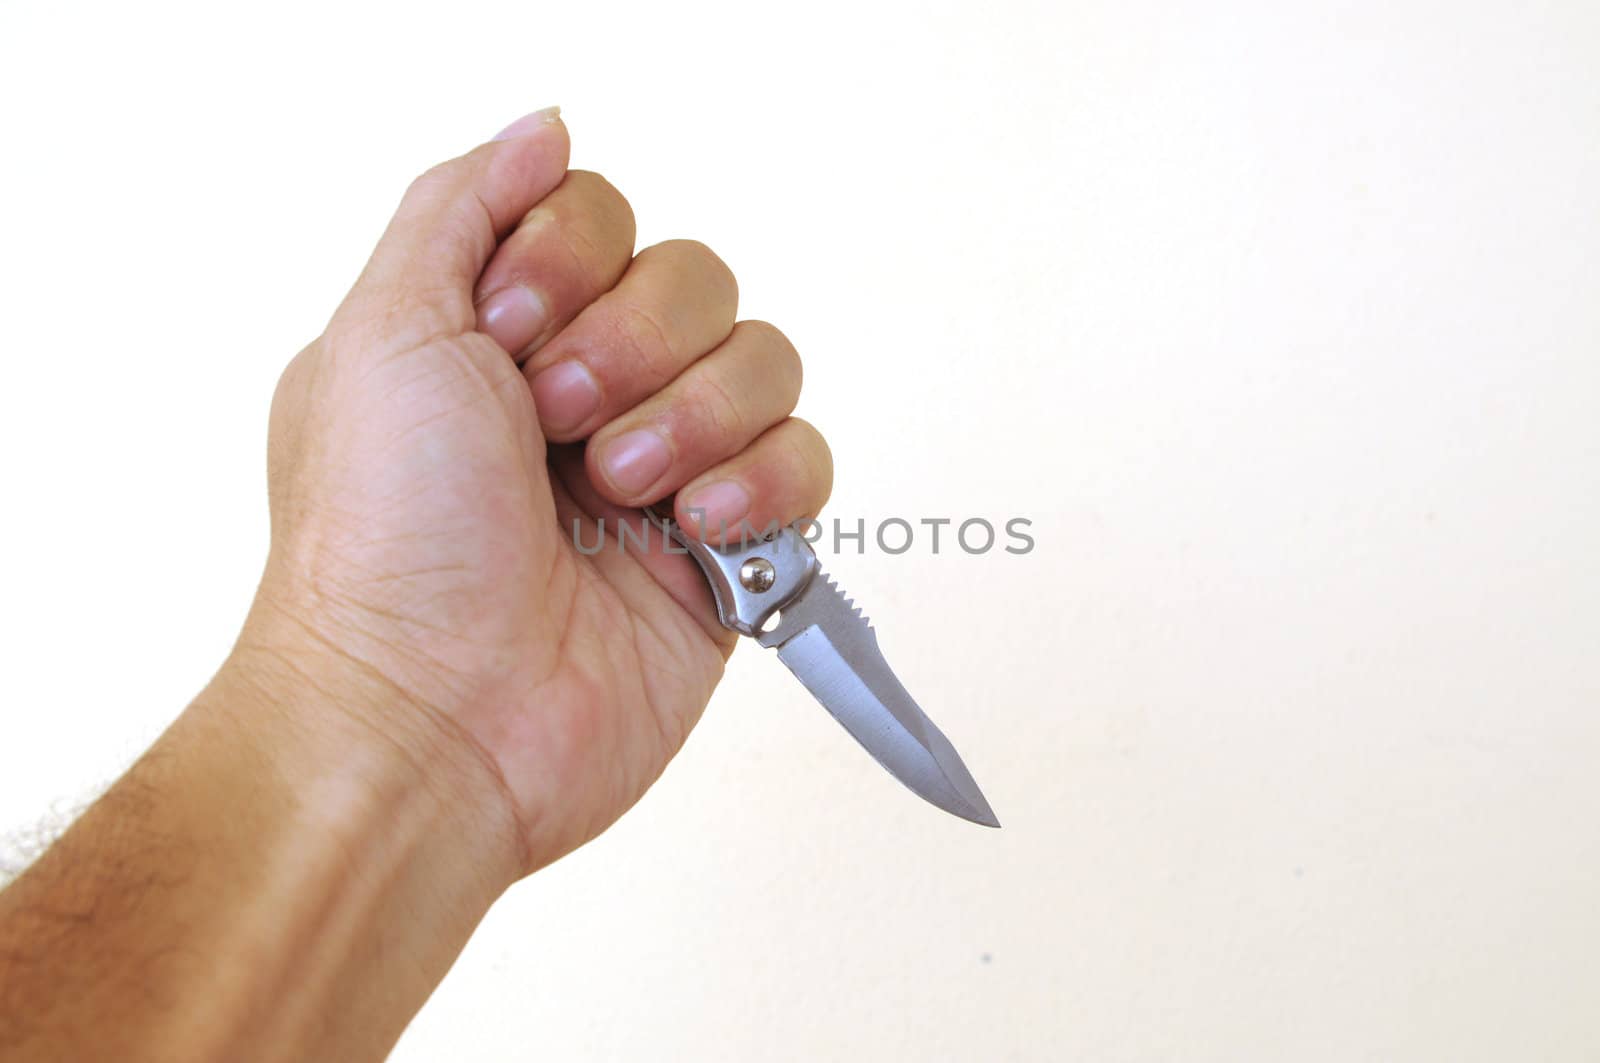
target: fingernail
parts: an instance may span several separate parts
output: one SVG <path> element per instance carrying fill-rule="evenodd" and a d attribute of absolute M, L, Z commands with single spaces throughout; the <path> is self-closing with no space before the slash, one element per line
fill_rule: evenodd
<path fill-rule="evenodd" d="M 513 357 L 527 347 L 542 333 L 548 322 L 548 309 L 543 299 L 527 287 L 513 286 L 496 292 L 481 303 L 478 308 L 479 329 L 495 340 Z"/>
<path fill-rule="evenodd" d="M 543 127 L 559 120 L 561 109 L 557 106 L 552 106 L 528 114 L 509 125 L 492 139 L 496 141 L 500 141 L 528 135 Z"/>
<path fill-rule="evenodd" d="M 729 479 L 710 484 L 694 492 L 681 504 L 690 515 L 691 522 L 696 526 L 703 524 L 706 534 L 724 534 L 738 531 L 740 523 L 748 513 L 751 505 L 750 495 L 742 485 Z"/>
<path fill-rule="evenodd" d="M 616 489 L 627 496 L 636 496 L 652 485 L 667 471 L 671 458 L 666 442 L 658 433 L 648 430 L 633 430 L 604 445 L 600 461 L 602 470 Z"/>
<path fill-rule="evenodd" d="M 594 413 L 600 404 L 600 394 L 593 377 L 581 362 L 569 360 L 555 364 L 537 373 L 532 380 L 531 388 L 540 421 L 547 434 L 568 432 L 576 429 Z"/>

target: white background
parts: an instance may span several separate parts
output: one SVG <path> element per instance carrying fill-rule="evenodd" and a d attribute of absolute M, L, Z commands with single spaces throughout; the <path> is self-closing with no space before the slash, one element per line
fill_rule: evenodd
<path fill-rule="evenodd" d="M 880 772 L 771 657 L 746 647 L 688 748 L 636 810 L 602 839 L 511 891 L 397 1049 L 397 1059 L 1578 1060 L 1600 1053 L 1600 16 L 1591 1 L 804 4 L 77 5 L 11 1 L 0 7 L 2 612 L 0 827 L 23 829 L 110 779 L 193 696 L 228 649 L 265 553 L 263 446 L 268 398 L 283 363 L 322 328 L 410 177 L 539 105 L 563 104 L 580 166 L 605 172 L 634 202 L 642 239 L 703 238 L 740 273 L 746 315 L 773 319 L 809 358 L 802 413 L 827 430 L 838 459 L 834 516 L 1032 518 L 1033 554 L 844 556 L 828 564 L 875 618 L 891 661 L 962 751 L 1006 826 L 989 832 L 935 813 Z"/>

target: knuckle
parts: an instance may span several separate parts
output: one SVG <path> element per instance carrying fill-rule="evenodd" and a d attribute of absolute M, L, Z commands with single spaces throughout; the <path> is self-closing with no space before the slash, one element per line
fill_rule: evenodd
<path fill-rule="evenodd" d="M 707 245 L 700 241 L 687 238 L 668 239 L 654 246 L 659 254 L 672 256 L 686 262 L 703 263 L 714 262 L 720 264 L 722 260 Z"/>
<path fill-rule="evenodd" d="M 791 400 L 798 398 L 803 380 L 803 366 L 801 357 L 795 346 L 783 332 L 771 323 L 761 320 L 746 320 L 735 325 L 735 337 L 742 343 L 748 343 L 761 360 L 763 379 L 775 383 L 775 390 Z"/>
<path fill-rule="evenodd" d="M 409 202 L 428 202 L 436 199 L 456 183 L 457 160 L 450 160 L 432 166 L 414 178 L 407 188 L 404 199 Z"/>
<path fill-rule="evenodd" d="M 759 349 L 767 351 L 775 351 L 785 348 L 792 350 L 794 346 L 783 332 L 771 323 L 761 319 L 747 319 L 737 323 L 734 331 L 742 342 L 747 342 Z"/>
<path fill-rule="evenodd" d="M 626 261 L 632 248 L 635 230 L 633 213 L 627 201 L 603 178 L 596 174 L 578 172 L 567 175 L 574 198 L 565 205 L 555 226 L 556 234 L 574 265 L 596 285 L 613 276 L 613 271 Z"/>
<path fill-rule="evenodd" d="M 731 268 L 709 246 L 697 240 L 689 239 L 674 239 L 655 245 L 658 253 L 671 257 L 676 267 L 710 285 L 721 290 L 720 294 L 726 301 L 737 302 L 737 280 Z"/>
<path fill-rule="evenodd" d="M 807 477 L 818 485 L 824 498 L 830 493 L 833 477 L 833 458 L 827 440 L 816 427 L 802 418 L 795 417 L 788 420 L 794 437 L 791 451 Z"/>
<path fill-rule="evenodd" d="M 739 404 L 723 380 L 712 374 L 702 374 L 686 385 L 683 400 L 684 417 L 701 431 L 719 439 L 742 438 L 744 434 L 744 421 Z"/>
<path fill-rule="evenodd" d="M 654 385 L 663 383 L 671 377 L 675 359 L 673 354 L 674 346 L 666 327 L 654 313 L 635 303 L 625 303 L 619 308 L 612 330 L 613 338 L 623 359 L 635 374 Z"/>
<path fill-rule="evenodd" d="M 604 217 L 609 221 L 631 233 L 635 224 L 635 217 L 631 205 L 624 195 L 608 180 L 602 175 L 593 171 L 575 170 L 568 172 L 566 182 L 571 182 L 591 213 Z"/>
<path fill-rule="evenodd" d="M 606 256 L 606 244 L 602 227 L 595 225 L 592 217 L 580 213 L 559 221 L 553 227 L 556 239 L 574 268 L 586 277 L 597 275 Z"/>

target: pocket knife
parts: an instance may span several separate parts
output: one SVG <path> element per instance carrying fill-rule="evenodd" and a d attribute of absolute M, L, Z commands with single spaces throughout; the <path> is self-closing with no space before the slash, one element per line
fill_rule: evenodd
<path fill-rule="evenodd" d="M 816 555 L 795 525 L 764 539 L 746 540 L 719 547 L 703 543 L 654 510 L 645 511 L 696 562 L 709 583 L 722 626 L 777 650 L 777 655 L 811 693 L 886 770 L 916 794 L 949 813 L 981 825 L 999 827 L 999 821 L 954 747 L 900 683 L 882 654 L 872 625 L 822 570 Z"/>

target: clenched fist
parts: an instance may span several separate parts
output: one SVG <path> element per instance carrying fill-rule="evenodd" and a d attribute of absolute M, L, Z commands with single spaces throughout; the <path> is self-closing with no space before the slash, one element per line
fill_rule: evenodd
<path fill-rule="evenodd" d="M 735 638 L 720 627 L 701 572 L 656 531 L 643 550 L 644 506 L 675 494 L 679 523 L 718 535 L 814 515 L 831 487 L 830 454 L 816 430 L 791 416 L 802 380 L 797 352 L 772 325 L 737 321 L 734 277 L 705 246 L 676 240 L 635 253 L 629 204 L 601 177 L 568 170 L 568 132 L 553 112 L 539 112 L 415 181 L 358 281 L 320 336 L 288 365 L 273 402 L 268 449 L 272 544 L 259 590 L 234 649 L 209 685 L 123 778 L 0 897 L 0 1057 L 57 1059 L 378 1060 L 442 977 L 475 925 L 508 885 L 604 830 L 652 784 L 704 709 Z"/>
<path fill-rule="evenodd" d="M 483 817 L 514 832 L 520 872 L 535 869 L 602 831 L 641 795 L 684 741 L 716 685 L 735 638 L 719 626 L 704 579 L 688 556 L 664 552 L 657 532 L 648 551 L 617 548 L 618 523 L 644 524 L 639 508 L 675 492 L 680 521 L 713 532 L 815 515 L 831 489 L 830 453 L 816 429 L 791 415 L 801 388 L 801 359 L 783 334 L 767 323 L 736 320 L 737 287 L 731 270 L 702 243 L 672 240 L 634 253 L 634 222 L 628 202 L 601 176 L 568 169 L 569 133 L 554 112 L 540 112 L 414 181 L 361 277 L 320 336 L 286 370 L 274 401 L 270 434 L 271 556 L 234 662 L 269 683 L 286 672 L 310 677 L 330 694 L 323 711 L 347 713 L 378 740 L 414 758 L 422 784 L 450 785 L 449 772 L 484 773 L 506 806 Z M 607 547 L 589 555 L 604 520 Z"/>

